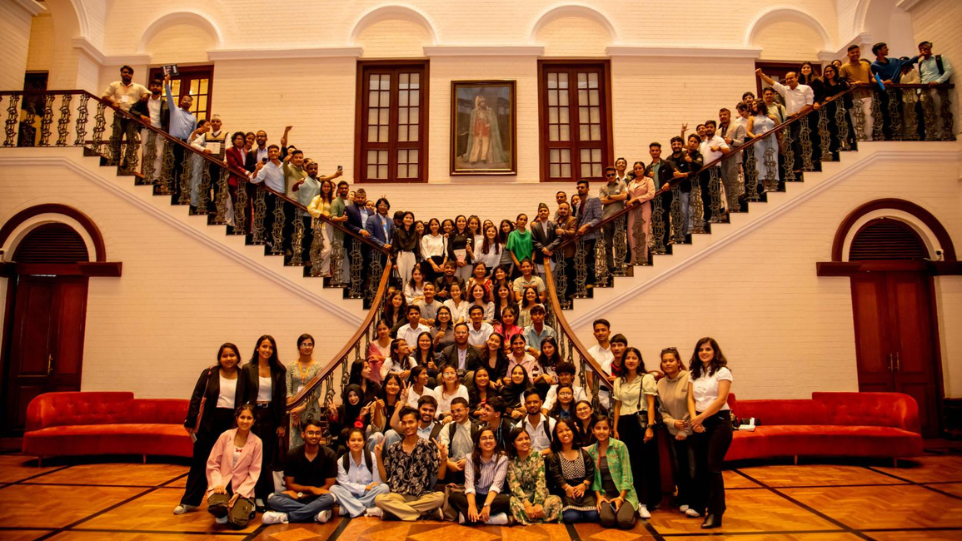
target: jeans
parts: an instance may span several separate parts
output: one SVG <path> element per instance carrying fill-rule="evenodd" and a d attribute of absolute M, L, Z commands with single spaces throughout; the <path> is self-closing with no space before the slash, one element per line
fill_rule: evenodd
<path fill-rule="evenodd" d="M 689 443 L 691 436 L 683 440 L 672 439 L 670 449 L 670 453 L 675 484 L 678 490 L 676 500 L 677 505 L 689 505 L 691 498 L 691 487 L 694 476 L 694 466 L 695 462 L 691 456 L 692 449 Z"/>
<path fill-rule="evenodd" d="M 707 508 L 707 513 L 720 516 L 726 511 L 724 481 L 722 472 L 724 459 L 733 438 L 733 430 L 728 409 L 723 411 L 704 420 L 703 426 L 707 429 L 702 433 L 695 433 L 691 437 L 696 463 L 696 474 L 691 495 L 691 507 L 698 511 L 703 511 Z"/>
<path fill-rule="evenodd" d="M 312 522 L 320 511 L 332 509 L 336 501 L 337 501 L 333 493 L 324 494 L 308 502 L 303 502 L 296 500 L 285 494 L 279 492 L 269 495 L 267 501 L 267 506 L 272 510 L 288 514 L 288 522 Z"/>
<path fill-rule="evenodd" d="M 682 217 L 682 223 L 685 230 L 685 234 L 691 233 L 694 226 L 690 210 L 690 192 L 682 192 L 680 194 Z"/>
<path fill-rule="evenodd" d="M 569 509 L 562 512 L 562 521 L 566 523 L 593 522 L 598 522 L 600 518 L 597 510 L 581 511 L 574 509 Z"/>
<path fill-rule="evenodd" d="M 386 484 L 381 483 L 367 491 L 361 496 L 356 496 L 349 491 L 346 487 L 339 485 L 332 486 L 330 490 L 335 497 L 340 508 L 353 518 L 359 517 L 365 513 L 367 509 L 375 507 L 375 500 L 378 495 L 389 493 L 389 488 Z"/>

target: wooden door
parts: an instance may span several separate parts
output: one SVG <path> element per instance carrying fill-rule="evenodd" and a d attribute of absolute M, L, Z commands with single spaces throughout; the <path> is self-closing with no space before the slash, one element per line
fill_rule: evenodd
<path fill-rule="evenodd" d="M 927 437 L 937 436 L 939 431 L 939 393 L 936 363 L 936 341 L 933 324 L 930 285 L 930 278 L 921 272 L 872 272 L 858 274 L 852 278 L 853 303 L 855 322 L 859 390 L 863 392 L 900 392 L 912 396 L 918 404 L 922 434 Z"/>
<path fill-rule="evenodd" d="M 80 390 L 87 291 L 87 277 L 18 276 L 14 304 L 13 328 L 7 382 L 4 427 L 6 433 L 23 429 L 28 405 L 33 398 L 45 392 Z"/>
<path fill-rule="evenodd" d="M 213 86 L 213 66 L 178 66 L 179 75 L 172 78 L 171 85 L 173 95 L 178 105 L 182 96 L 191 95 L 193 100 L 190 110 L 198 120 L 209 120 Z M 164 79 L 162 68 L 158 67 L 150 70 L 148 76 L 148 83 L 155 78 Z"/>

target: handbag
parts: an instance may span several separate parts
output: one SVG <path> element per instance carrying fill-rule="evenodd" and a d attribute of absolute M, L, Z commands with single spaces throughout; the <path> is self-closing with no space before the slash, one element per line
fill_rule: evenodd
<path fill-rule="evenodd" d="M 207 379 L 200 403 L 197 415 L 196 420 L 192 429 L 195 434 L 198 432 L 203 416 L 207 399 L 207 392 L 209 385 L 211 377 L 212 367 L 208 368 Z"/>
<path fill-rule="evenodd" d="M 642 376 L 639 374 L 639 394 L 637 407 L 638 409 L 634 415 L 639 428 L 642 432 L 646 431 L 649 427 L 647 411 L 641 409 L 642 399 L 644 395 L 643 390 Z"/>

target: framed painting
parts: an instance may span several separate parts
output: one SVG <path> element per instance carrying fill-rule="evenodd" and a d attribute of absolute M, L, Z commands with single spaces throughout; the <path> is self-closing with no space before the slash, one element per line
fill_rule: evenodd
<path fill-rule="evenodd" d="M 516 130 L 516 94 L 515 81 L 452 81 L 451 144 L 451 175 L 517 175 Z"/>

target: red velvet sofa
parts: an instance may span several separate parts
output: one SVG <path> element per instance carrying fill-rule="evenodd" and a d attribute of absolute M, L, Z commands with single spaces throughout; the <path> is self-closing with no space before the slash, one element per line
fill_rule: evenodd
<path fill-rule="evenodd" d="M 55 392 L 38 395 L 28 406 L 25 433 L 23 439 L 23 454 L 42 457 L 86 455 L 143 455 L 145 462 L 147 455 L 188 457 L 192 456 L 193 444 L 183 427 L 188 407 L 188 400 L 176 399 L 135 399 L 132 392 Z"/>
<path fill-rule="evenodd" d="M 754 432 L 736 431 L 732 444 L 726 456 L 727 461 L 786 456 L 812 456 L 838 456 L 894 458 L 917 456 L 923 453 L 917 404 L 912 397 L 899 393 L 848 393 L 814 392 L 810 400 L 737 400 L 732 393 L 729 398 L 729 405 L 736 416 L 744 420 L 754 417 L 761 423 Z"/>

